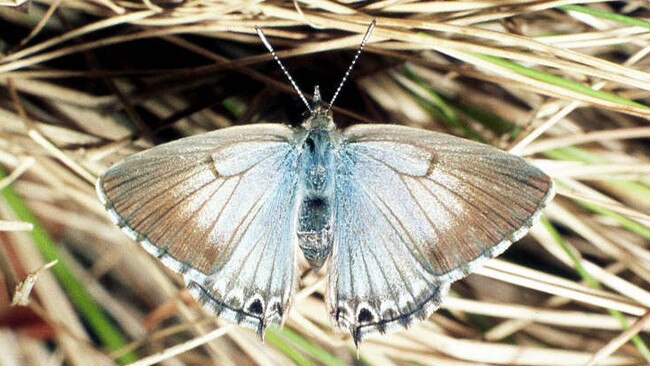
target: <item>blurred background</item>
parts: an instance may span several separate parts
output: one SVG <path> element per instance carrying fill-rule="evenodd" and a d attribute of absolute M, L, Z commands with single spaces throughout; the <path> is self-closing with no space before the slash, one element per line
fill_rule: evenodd
<path fill-rule="evenodd" d="M 0 365 L 10 365 L 286 365 L 425 365 L 448 366 L 493 365 L 650 365 L 650 143 L 650 6 L 647 1 L 494 0 L 486 1 L 362 1 L 298 0 L 294 1 L 124 0 L 0 0 Z M 331 328 L 324 303 L 324 273 L 304 270 L 286 327 L 269 329 L 263 344 L 253 332 L 215 319 L 192 300 L 178 275 L 169 271 L 110 222 L 94 191 L 95 178 L 114 162 L 156 144 L 233 125 L 266 122 L 299 125 L 306 109 L 255 34 L 254 25 L 261 27 L 306 95 L 318 84 L 326 101 L 332 96 L 372 18 L 377 20 L 377 29 L 333 110 L 338 127 L 361 123 L 395 123 L 449 133 L 487 143 L 525 157 L 553 177 L 559 193 L 531 233 L 478 272 L 454 284 L 450 296 L 427 321 L 391 335 L 364 340 L 358 354 L 350 337 Z"/>

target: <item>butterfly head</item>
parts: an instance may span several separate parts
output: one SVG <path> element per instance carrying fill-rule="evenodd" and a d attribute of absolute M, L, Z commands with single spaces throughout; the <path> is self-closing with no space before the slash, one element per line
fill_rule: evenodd
<path fill-rule="evenodd" d="M 310 116 L 306 119 L 302 126 L 306 129 L 316 129 L 333 130 L 335 127 L 333 121 L 332 112 L 326 107 L 324 102 L 321 97 L 320 91 L 318 85 L 316 85 L 314 90 L 313 97 L 311 105 L 311 112 Z"/>

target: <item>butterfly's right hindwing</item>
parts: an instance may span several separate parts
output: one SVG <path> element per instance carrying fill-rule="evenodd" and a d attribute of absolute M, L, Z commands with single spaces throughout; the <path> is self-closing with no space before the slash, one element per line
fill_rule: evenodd
<path fill-rule="evenodd" d="M 295 266 L 295 204 L 297 155 L 293 142 L 293 131 L 285 126 L 271 124 L 230 128 L 187 138 L 155 147 L 130 157 L 108 169 L 97 183 L 97 190 L 113 221 L 150 253 L 158 258 L 168 267 L 183 274 L 190 292 L 209 309 L 228 320 L 261 330 L 269 323 L 280 323 L 286 316 L 294 288 Z"/>
<path fill-rule="evenodd" d="M 335 233 L 330 273 L 328 301 L 334 323 L 351 332 L 356 341 L 368 333 L 381 332 L 406 326 L 415 319 L 428 317 L 441 301 L 451 282 L 460 279 L 503 251 L 513 242 L 522 237 L 538 219 L 542 209 L 553 197 L 553 185 L 549 177 L 522 159 L 485 145 L 448 135 L 405 127 L 382 125 L 360 125 L 344 130 L 344 139 L 337 152 Z"/>

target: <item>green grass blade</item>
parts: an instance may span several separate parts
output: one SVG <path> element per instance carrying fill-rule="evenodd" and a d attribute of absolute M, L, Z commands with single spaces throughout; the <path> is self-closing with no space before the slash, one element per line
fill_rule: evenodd
<path fill-rule="evenodd" d="M 499 135 L 510 134 L 514 139 L 522 130 L 512 122 L 488 111 L 463 102 L 459 99 L 450 97 L 439 93 L 424 80 L 414 73 L 408 67 L 404 67 L 405 76 L 414 82 L 430 95 L 434 102 L 424 106 L 427 110 L 437 108 L 440 110 L 439 118 L 443 121 L 453 127 L 460 129 L 464 134 L 464 136 L 480 141 L 484 142 L 483 138 L 463 124 L 457 116 L 457 111 L 479 123 Z M 427 102 L 420 99 L 423 103 Z"/>
<path fill-rule="evenodd" d="M 552 236 L 554 240 L 569 257 L 575 269 L 585 282 L 591 287 L 597 289 L 601 289 L 600 283 L 582 266 L 580 258 L 578 258 L 574 252 L 564 240 L 562 236 L 546 218 L 542 218 L 541 222 Z M 650 364 L 650 350 L 638 334 L 631 338 L 632 343 L 636 346 L 643 358 Z M 608 309 L 609 313 L 620 322 L 623 328 L 626 329 L 629 327 L 626 317 L 622 313 L 617 310 L 612 309 Z"/>
<path fill-rule="evenodd" d="M 2 189 L 2 195 L 16 215 L 23 221 L 33 223 L 32 237 L 45 262 L 58 261 L 51 271 L 59 281 L 77 310 L 93 333 L 110 352 L 126 344 L 126 339 L 120 331 L 93 300 L 86 290 L 81 281 L 74 276 L 59 253 L 55 243 L 39 221 L 31 212 L 20 197 L 9 187 Z M 117 360 L 121 364 L 126 364 L 136 361 L 138 357 L 133 353 L 126 353 Z M 8 175 L 0 167 L 0 180 Z"/>
<path fill-rule="evenodd" d="M 571 146 L 556 149 L 548 150 L 543 153 L 547 157 L 557 160 L 576 161 L 593 164 L 606 163 L 610 162 L 597 154 L 581 148 Z M 650 187 L 641 182 L 617 179 L 615 180 L 607 180 L 606 182 L 616 188 L 629 193 L 630 195 L 635 197 L 635 200 L 641 202 L 645 205 L 650 205 Z"/>
<path fill-rule="evenodd" d="M 299 351 L 292 347 L 282 335 L 281 331 L 272 328 L 266 329 L 265 338 L 266 342 L 272 345 L 278 350 L 282 353 L 289 358 L 294 361 L 294 363 L 300 366 L 315 366 L 309 359 L 302 355 Z"/>
<path fill-rule="evenodd" d="M 297 346 L 304 352 L 321 363 L 328 366 L 346 366 L 347 364 L 334 356 L 324 349 L 307 340 L 299 334 L 286 327 L 281 330 L 281 335 L 286 339 Z"/>
<path fill-rule="evenodd" d="M 441 97 L 427 82 L 423 80 L 412 72 L 406 65 L 403 69 L 403 71 L 406 77 L 413 81 L 424 90 L 425 90 L 432 100 L 429 101 L 432 106 L 437 107 L 447 122 L 456 125 L 460 125 L 460 122 L 453 108 L 446 103 L 445 98 Z"/>
<path fill-rule="evenodd" d="M 606 11 L 584 6 L 572 4 L 559 6 L 558 8 L 567 11 L 575 11 L 587 14 L 603 19 L 609 20 L 628 25 L 642 27 L 650 29 L 650 21 L 639 18 L 630 17 L 625 15 L 613 13 Z"/>
<path fill-rule="evenodd" d="M 615 220 L 624 228 L 643 237 L 650 242 L 650 228 L 640 223 L 625 216 L 610 210 L 589 202 L 585 202 L 580 200 L 576 200 L 577 203 L 583 207 L 591 211 L 601 215 L 606 216 Z"/>
<path fill-rule="evenodd" d="M 531 68 L 523 66 L 514 62 L 497 57 L 483 54 L 474 53 L 475 56 L 499 66 L 506 68 L 517 73 L 531 78 L 537 80 L 585 95 L 627 106 L 650 109 L 650 107 L 640 103 L 621 97 L 617 95 L 594 89 L 588 86 L 548 73 Z"/>
<path fill-rule="evenodd" d="M 458 99 L 445 99 L 447 103 L 465 115 L 471 118 L 497 134 L 500 135 L 510 134 L 511 138 L 516 138 L 521 131 L 521 128 L 510 121 L 492 113 L 490 111 L 479 108 L 469 104 L 464 103 Z"/>
<path fill-rule="evenodd" d="M 242 116 L 245 112 L 247 106 L 240 100 L 239 99 L 234 97 L 229 97 L 231 98 L 224 99 L 222 103 L 225 108 L 235 116 L 238 118 Z"/>
<path fill-rule="evenodd" d="M 408 90 L 413 98 L 430 114 L 437 120 L 446 124 L 454 129 L 458 130 L 461 135 L 472 140 L 484 142 L 483 138 L 460 120 L 457 115 L 453 107 L 448 104 L 446 99 L 438 94 L 434 89 L 429 86 L 427 82 L 418 77 L 406 67 L 403 70 L 406 77 L 413 81 L 426 92 L 430 100 L 423 98 L 412 91 Z"/>

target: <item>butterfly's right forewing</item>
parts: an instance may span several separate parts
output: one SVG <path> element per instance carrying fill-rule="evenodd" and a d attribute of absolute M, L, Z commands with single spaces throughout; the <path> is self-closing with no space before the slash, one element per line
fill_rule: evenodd
<path fill-rule="evenodd" d="M 261 330 L 269 323 L 279 323 L 287 313 L 294 287 L 295 265 L 295 206 L 297 154 L 293 142 L 293 129 L 280 125 L 271 124 L 230 128 L 188 138 L 158 146 L 127 158 L 106 171 L 97 184 L 98 193 L 115 223 L 167 266 L 183 274 L 190 292 L 208 308 L 226 319 Z"/>

